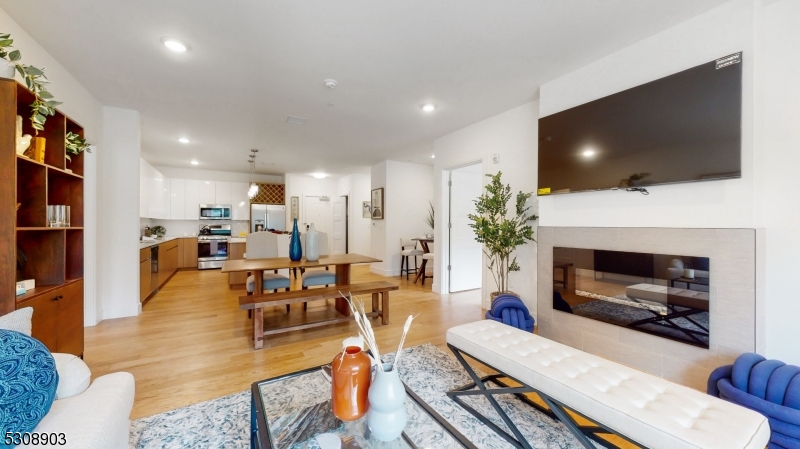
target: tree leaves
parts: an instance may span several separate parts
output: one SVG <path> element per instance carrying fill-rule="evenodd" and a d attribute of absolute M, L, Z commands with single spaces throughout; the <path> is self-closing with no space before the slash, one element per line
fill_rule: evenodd
<path fill-rule="evenodd" d="M 529 241 L 534 241 L 534 230 L 528 223 L 539 218 L 534 215 L 529 215 L 530 206 L 525 205 L 533 193 L 518 192 L 515 199 L 514 216 L 508 217 L 508 203 L 512 198 L 510 185 L 502 185 L 502 171 L 495 175 L 485 175 L 492 179 L 485 187 L 486 192 L 475 201 L 476 213 L 468 216 L 473 222 L 469 225 L 474 231 L 478 242 L 484 244 L 484 252 L 489 259 L 488 267 L 492 272 L 499 292 L 508 292 L 508 273 L 522 270 L 515 258 L 511 259 L 511 255 L 517 247 Z"/>

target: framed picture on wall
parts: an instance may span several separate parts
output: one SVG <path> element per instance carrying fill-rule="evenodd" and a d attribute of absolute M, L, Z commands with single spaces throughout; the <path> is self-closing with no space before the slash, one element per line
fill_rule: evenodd
<path fill-rule="evenodd" d="M 362 204 L 362 217 L 365 218 L 371 218 L 371 201 L 363 201 Z"/>
<path fill-rule="evenodd" d="M 371 191 L 371 218 L 374 220 L 380 220 L 384 219 L 385 212 L 384 209 L 385 208 L 384 201 L 384 188 L 379 188 Z"/>
<path fill-rule="evenodd" d="M 299 197 L 295 196 L 293 196 L 290 200 L 290 208 L 291 218 L 292 220 L 297 219 L 299 220 Z"/>

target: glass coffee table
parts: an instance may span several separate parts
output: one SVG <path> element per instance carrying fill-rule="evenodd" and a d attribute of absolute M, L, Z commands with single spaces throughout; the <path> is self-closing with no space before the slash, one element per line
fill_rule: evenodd
<path fill-rule="evenodd" d="M 382 442 L 372 437 L 366 423 L 366 416 L 351 422 L 342 422 L 332 414 L 330 401 L 331 395 L 331 383 L 322 371 L 322 366 L 253 383 L 251 390 L 251 449 L 320 449 L 315 437 L 320 434 L 331 433 L 338 435 L 342 442 L 341 449 L 416 449 L 435 448 L 439 449 L 460 448 L 477 449 L 468 440 L 405 385 L 407 396 L 405 404 L 408 418 L 402 436 L 391 442 Z"/>

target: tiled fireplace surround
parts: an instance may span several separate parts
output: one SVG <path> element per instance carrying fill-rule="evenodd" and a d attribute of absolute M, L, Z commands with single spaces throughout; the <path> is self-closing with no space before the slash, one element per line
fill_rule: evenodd
<path fill-rule="evenodd" d="M 764 342 L 763 229 L 629 228 L 555 227 L 539 226 L 538 231 L 538 332 L 544 337 L 703 391 L 709 374 L 716 367 L 731 363 L 742 352 L 762 352 Z M 553 246 L 706 257 L 710 257 L 710 349 L 704 349 L 633 330 L 554 310 L 552 306 L 553 280 Z"/>

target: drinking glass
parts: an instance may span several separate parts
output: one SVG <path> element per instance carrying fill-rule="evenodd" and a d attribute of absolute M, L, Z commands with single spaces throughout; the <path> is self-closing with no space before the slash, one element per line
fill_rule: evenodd
<path fill-rule="evenodd" d="M 49 227 L 57 227 L 56 220 L 56 212 L 57 206 L 53 205 L 48 205 L 47 208 L 47 223 Z"/>
<path fill-rule="evenodd" d="M 70 206 L 61 206 L 63 209 L 63 227 L 70 227 L 71 211 Z"/>

